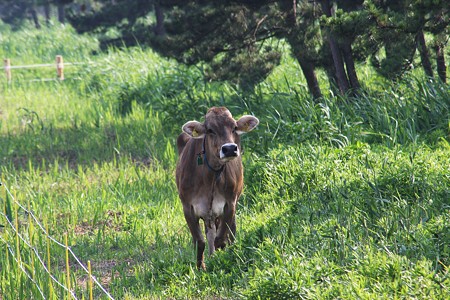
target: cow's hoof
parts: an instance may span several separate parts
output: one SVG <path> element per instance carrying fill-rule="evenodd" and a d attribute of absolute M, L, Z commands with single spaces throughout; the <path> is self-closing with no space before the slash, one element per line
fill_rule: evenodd
<path fill-rule="evenodd" d="M 206 267 L 204 262 L 202 261 L 198 261 L 197 264 L 197 269 L 201 271 L 206 271 Z"/>
<path fill-rule="evenodd" d="M 216 238 L 214 242 L 214 245 L 216 249 L 224 249 L 226 246 L 226 244 L 224 240 L 222 239 L 218 239 Z"/>

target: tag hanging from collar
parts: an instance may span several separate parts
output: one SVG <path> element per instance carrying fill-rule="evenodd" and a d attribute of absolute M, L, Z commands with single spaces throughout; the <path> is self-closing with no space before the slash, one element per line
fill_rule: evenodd
<path fill-rule="evenodd" d="M 203 165 L 203 161 L 202 154 L 200 153 L 198 154 L 197 155 L 197 164 L 198 166 Z"/>

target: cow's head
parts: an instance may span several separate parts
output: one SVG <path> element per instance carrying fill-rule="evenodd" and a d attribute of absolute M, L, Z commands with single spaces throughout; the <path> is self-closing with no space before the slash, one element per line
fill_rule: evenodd
<path fill-rule="evenodd" d="M 197 121 L 189 121 L 182 127 L 183 131 L 195 139 L 204 139 L 205 145 L 205 149 L 208 160 L 218 162 L 222 164 L 239 156 L 240 154 L 240 135 L 251 131 L 259 124 L 259 120 L 255 116 L 245 115 L 238 120 L 234 120 L 228 109 L 224 107 L 213 107 L 208 110 L 205 118 L 205 122 L 201 123 Z"/>

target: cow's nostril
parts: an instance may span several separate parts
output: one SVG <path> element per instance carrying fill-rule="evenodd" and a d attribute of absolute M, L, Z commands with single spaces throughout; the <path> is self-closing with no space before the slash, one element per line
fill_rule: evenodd
<path fill-rule="evenodd" d="M 229 143 L 222 146 L 221 151 L 224 157 L 231 157 L 238 156 L 238 149 L 237 145 L 233 143 Z"/>

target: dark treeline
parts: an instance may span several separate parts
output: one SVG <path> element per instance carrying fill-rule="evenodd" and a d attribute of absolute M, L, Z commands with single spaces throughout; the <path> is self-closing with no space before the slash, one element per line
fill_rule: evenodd
<path fill-rule="evenodd" d="M 291 55 L 296 59 L 306 79 L 309 90 L 314 98 L 319 98 L 323 95 L 316 74 L 318 69 L 325 69 L 331 89 L 340 94 L 357 94 L 361 84 L 354 64 L 368 61 L 385 79 L 396 80 L 414 66 L 414 59 L 418 57 L 425 74 L 445 82 L 447 77 L 444 51 L 449 39 L 450 0 L 286 0 L 282 1 L 266 0 L 217 1 L 155 0 L 80 0 L 76 1 L 66 0 L 43 1 L 35 0 L 0 0 L 0 5 L 4 3 L 25 3 L 31 15 L 34 7 L 39 4 L 66 5 L 67 20 L 80 32 L 94 32 L 99 34 L 103 45 L 133 45 L 150 46 L 161 54 L 187 64 L 203 63 L 205 78 L 211 80 L 228 80 L 239 84 L 242 89 L 251 89 L 262 80 L 279 64 L 282 53 L 285 49 L 283 41 L 288 42 Z"/>
<path fill-rule="evenodd" d="M 41 21 L 40 14 L 44 16 L 46 25 L 50 25 L 52 16 L 52 11 L 56 12 L 59 23 L 65 23 L 65 12 L 68 4 L 75 4 L 74 0 L 0 0 L 0 19 L 4 22 L 18 28 L 25 20 L 30 19 L 33 21 L 35 27 L 39 29 L 42 26 Z"/>

